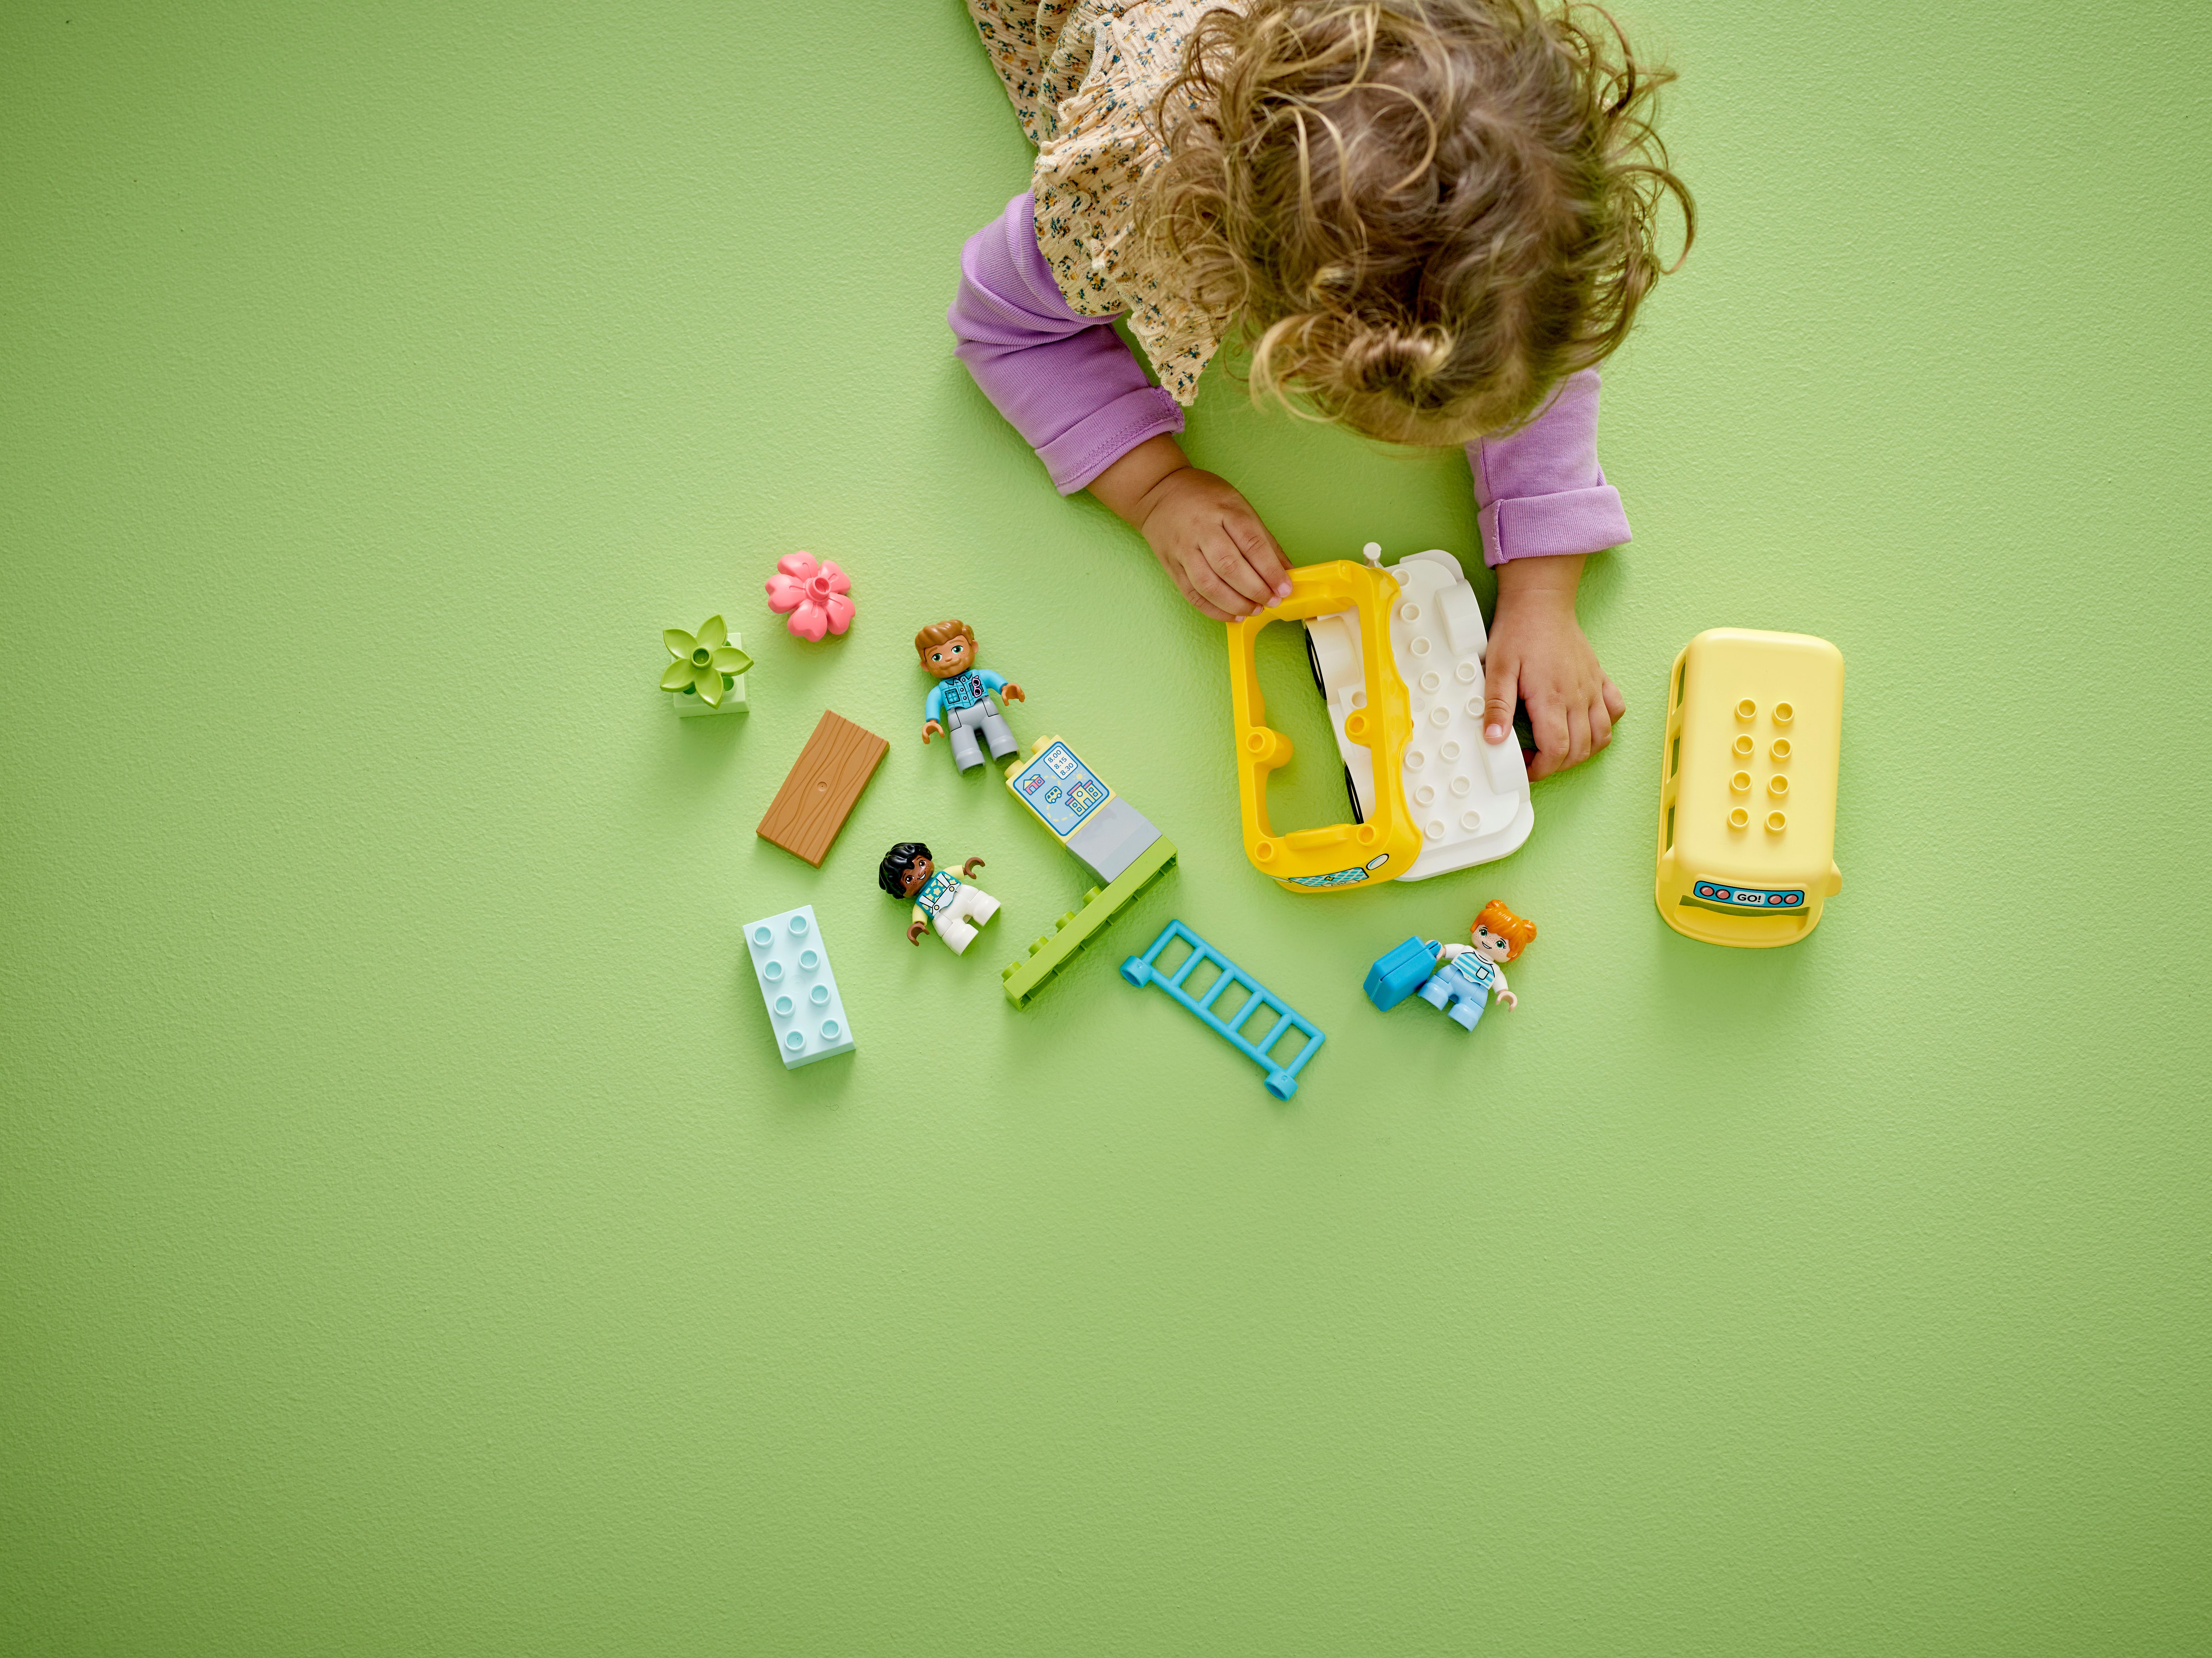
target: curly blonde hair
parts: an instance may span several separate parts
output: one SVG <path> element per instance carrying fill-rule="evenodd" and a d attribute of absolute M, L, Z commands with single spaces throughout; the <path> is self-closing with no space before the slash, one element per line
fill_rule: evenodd
<path fill-rule="evenodd" d="M 1189 272 L 1195 301 L 1235 324 L 1249 355 L 1251 392 L 1384 440 L 1440 446 L 1510 428 L 1534 416 L 1561 378 L 1601 361 L 1620 343 L 1662 265 L 1654 246 L 1659 206 L 1671 194 L 1685 215 L 1684 254 L 1695 234 L 1694 203 L 1653 128 L 1656 92 L 1673 74 L 1639 62 L 1611 15 L 1590 5 L 1547 9 L 1536 0 L 1250 0 L 1245 9 L 1206 12 L 1190 35 L 1182 70 L 1153 111 L 1166 153 L 1140 208 L 1141 235 Z"/>

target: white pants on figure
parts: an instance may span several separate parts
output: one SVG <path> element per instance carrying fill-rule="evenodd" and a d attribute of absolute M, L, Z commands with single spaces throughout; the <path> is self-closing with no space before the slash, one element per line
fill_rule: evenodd
<path fill-rule="evenodd" d="M 931 926 L 956 955 L 962 954 L 976 936 L 977 930 L 993 918 L 1000 906 L 999 902 L 973 884 L 962 883 L 943 910 L 931 913 Z"/>

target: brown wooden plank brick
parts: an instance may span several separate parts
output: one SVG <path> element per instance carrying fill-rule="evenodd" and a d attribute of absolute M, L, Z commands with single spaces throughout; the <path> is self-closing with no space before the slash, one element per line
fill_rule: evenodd
<path fill-rule="evenodd" d="M 757 834 L 818 868 L 888 747 L 886 740 L 826 709 L 757 828 Z"/>

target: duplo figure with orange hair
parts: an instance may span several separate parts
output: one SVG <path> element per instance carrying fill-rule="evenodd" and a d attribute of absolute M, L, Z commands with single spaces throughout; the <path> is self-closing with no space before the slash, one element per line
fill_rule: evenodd
<path fill-rule="evenodd" d="M 1471 927 L 1468 944 L 1445 944 L 1439 952 L 1437 970 L 1419 991 L 1422 999 L 1437 1008 L 1449 1008 L 1449 1017 L 1471 1031 L 1480 1019 L 1492 993 L 1509 1009 L 1517 1005 L 1517 999 L 1509 988 L 1501 964 L 1516 958 L 1536 936 L 1535 924 L 1516 915 L 1494 898 L 1485 906 Z"/>

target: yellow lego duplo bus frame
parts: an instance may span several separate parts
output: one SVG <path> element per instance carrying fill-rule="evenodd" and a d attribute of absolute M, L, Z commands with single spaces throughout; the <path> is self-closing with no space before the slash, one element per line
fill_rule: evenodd
<path fill-rule="evenodd" d="M 1735 947 L 1771 947 L 1794 943 L 1809 934 L 1820 920 L 1826 897 L 1841 891 L 1842 876 L 1833 859 L 1844 660 L 1833 643 L 1808 635 L 1718 628 L 1698 635 L 1675 659 L 1663 741 L 1655 902 L 1667 924 L 1691 938 Z"/>
<path fill-rule="evenodd" d="M 1234 737 L 1245 850 L 1254 865 L 1293 893 L 1316 894 L 1343 890 L 1402 875 L 1422 850 L 1421 829 L 1408 813 L 1399 782 L 1413 726 L 1408 691 L 1394 663 L 1389 613 L 1399 586 L 1388 573 L 1343 560 L 1293 568 L 1291 595 L 1259 615 L 1227 624 Z M 1267 725 L 1255 657 L 1259 630 L 1272 622 L 1295 622 L 1348 611 L 1357 615 L 1364 673 L 1363 701 L 1344 720 L 1345 737 L 1370 750 L 1376 786 L 1368 820 L 1276 835 L 1267 815 L 1267 774 L 1291 759 L 1291 739 Z"/>

